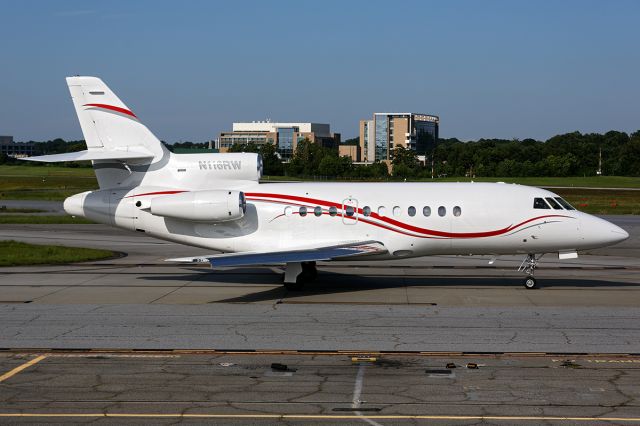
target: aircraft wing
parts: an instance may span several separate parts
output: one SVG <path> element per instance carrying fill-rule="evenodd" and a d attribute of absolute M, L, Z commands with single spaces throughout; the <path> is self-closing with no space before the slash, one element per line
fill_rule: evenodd
<path fill-rule="evenodd" d="M 263 264 L 276 264 L 294 262 L 325 261 L 348 257 L 356 257 L 388 253 L 382 242 L 372 241 L 356 241 L 322 246 L 310 247 L 281 251 L 259 252 L 243 252 L 186 258 L 181 258 L 167 259 L 167 261 L 197 263 L 204 263 L 209 262 L 212 267 L 235 266 L 239 266 Z"/>

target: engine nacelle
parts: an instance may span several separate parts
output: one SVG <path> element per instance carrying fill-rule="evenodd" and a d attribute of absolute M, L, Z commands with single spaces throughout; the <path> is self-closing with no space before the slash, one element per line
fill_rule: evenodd
<path fill-rule="evenodd" d="M 191 221 L 206 222 L 221 222 L 237 220 L 243 217 L 246 211 L 246 200 L 243 192 L 230 190 L 206 190 L 204 191 L 194 191 L 162 196 L 151 199 L 149 210 L 153 215 Z"/>

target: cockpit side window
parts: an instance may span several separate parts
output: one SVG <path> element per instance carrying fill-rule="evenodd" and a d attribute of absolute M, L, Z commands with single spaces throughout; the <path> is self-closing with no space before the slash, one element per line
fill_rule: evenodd
<path fill-rule="evenodd" d="M 555 200 L 567 210 L 575 210 L 575 208 L 565 200 L 563 198 L 559 197 L 555 197 Z"/>
<path fill-rule="evenodd" d="M 563 210 L 563 209 L 558 202 L 556 202 L 553 198 L 549 197 L 545 197 L 548 202 L 553 208 L 554 209 L 559 210 Z"/>
<path fill-rule="evenodd" d="M 545 202 L 543 198 L 534 198 L 533 208 L 536 209 L 550 209 L 549 205 Z"/>

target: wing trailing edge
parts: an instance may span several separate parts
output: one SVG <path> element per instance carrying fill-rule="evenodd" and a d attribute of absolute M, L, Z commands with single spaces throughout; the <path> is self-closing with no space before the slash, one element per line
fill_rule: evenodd
<path fill-rule="evenodd" d="M 388 253 L 382 242 L 372 241 L 363 241 L 349 242 L 331 245 L 311 247 L 280 251 L 264 252 L 243 252 L 206 256 L 167 259 L 167 261 L 177 262 L 200 263 L 210 263 L 212 267 L 242 266 L 266 264 L 276 264 L 296 262 L 327 261 L 350 257 L 357 257 Z"/>

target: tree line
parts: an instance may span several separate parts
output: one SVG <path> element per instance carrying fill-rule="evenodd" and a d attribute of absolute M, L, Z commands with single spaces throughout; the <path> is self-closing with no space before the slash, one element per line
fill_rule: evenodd
<path fill-rule="evenodd" d="M 600 152 L 602 160 L 601 170 L 603 175 L 640 176 L 640 130 L 630 134 L 613 130 L 603 134 L 574 132 L 555 136 L 545 141 L 531 139 L 517 140 L 491 139 L 463 142 L 454 138 L 438 140 L 434 147 L 426 154 L 426 161 L 419 161 L 415 152 L 398 146 L 392 150 L 392 173 L 384 162 L 378 162 L 368 165 L 353 164 L 350 158 L 339 156 L 337 150 L 325 148 L 308 140 L 299 141 L 290 161 L 283 163 L 278 155 L 276 147 L 272 144 L 258 145 L 252 144 L 231 146 L 230 152 L 255 152 L 262 155 L 265 175 L 272 176 L 315 177 L 358 179 L 417 178 L 429 178 L 433 176 L 468 177 L 594 176 L 599 167 Z M 40 153 L 45 154 L 69 152 L 85 149 L 84 141 L 67 141 L 57 139 L 40 143 Z M 167 147 L 206 147 L 204 143 L 185 142 Z M 0 163 L 15 163 L 16 160 L 0 155 Z"/>
<path fill-rule="evenodd" d="M 594 176 L 599 169 L 601 157 L 601 171 L 603 175 L 640 176 L 640 130 L 631 134 L 615 131 L 610 131 L 604 134 L 574 132 L 555 136 L 545 141 L 530 139 L 521 140 L 483 139 L 476 141 L 463 142 L 455 138 L 439 140 L 426 156 L 424 161 L 420 161 L 414 151 L 396 146 L 392 151 L 391 172 L 385 163 L 379 162 L 368 165 L 353 164 L 348 157 L 339 157 L 337 151 L 325 148 L 306 140 L 299 142 L 290 161 L 282 165 L 273 145 L 236 145 L 230 148 L 234 152 L 257 152 L 262 154 L 265 164 L 265 175 L 282 175 L 302 177 L 320 176 L 333 178 L 382 179 L 390 177 L 402 178 L 459 177 L 485 177 Z"/>

